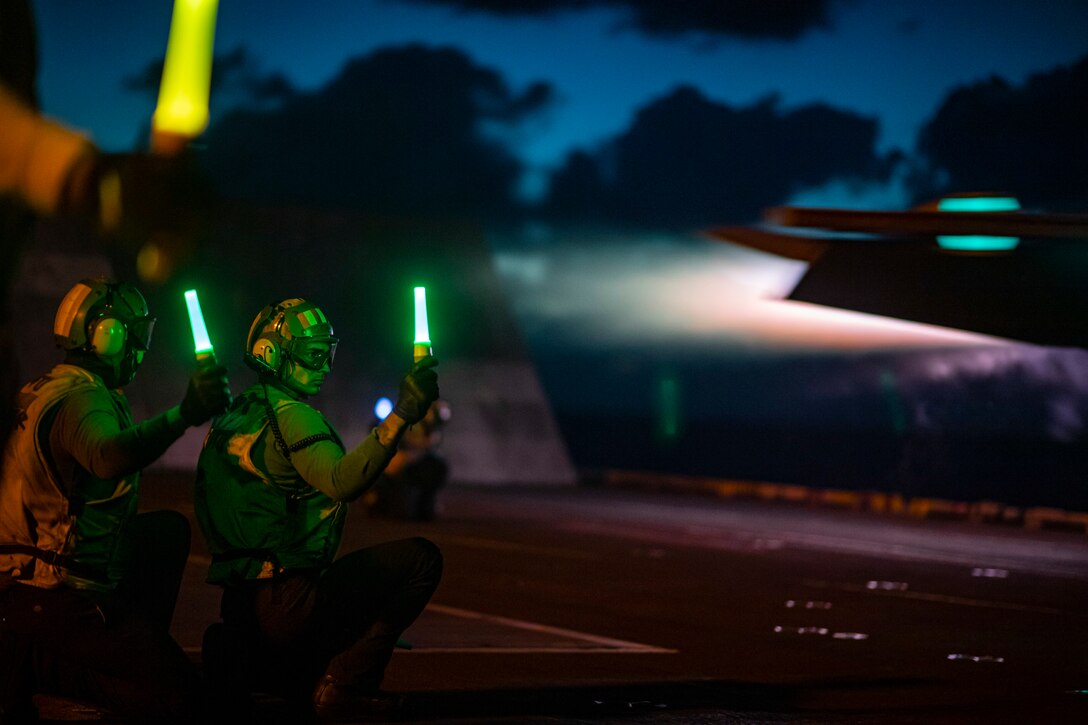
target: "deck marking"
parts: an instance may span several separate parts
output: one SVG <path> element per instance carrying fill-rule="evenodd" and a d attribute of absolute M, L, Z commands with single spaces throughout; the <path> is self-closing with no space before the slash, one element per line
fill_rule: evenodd
<path fill-rule="evenodd" d="M 602 646 L 589 648 L 562 647 L 518 647 L 504 648 L 492 646 L 474 647 L 414 647 L 412 652 L 451 652 L 550 653 L 677 653 L 679 650 L 659 647 L 596 635 L 527 621 L 432 603 L 427 606 L 427 610 L 458 617 L 477 620 L 514 628 L 594 643 Z"/>
<path fill-rule="evenodd" d="M 879 590 L 879 596 L 899 598 L 975 607 L 1039 613 L 1053 615 L 1077 615 L 1078 613 L 1055 608 L 998 601 L 985 600 L 963 597 L 903 590 Z M 873 593 L 878 591 L 865 586 L 845 584 L 834 584 L 826 581 L 804 580 L 804 584 L 815 588 L 834 589 L 857 593 Z"/>

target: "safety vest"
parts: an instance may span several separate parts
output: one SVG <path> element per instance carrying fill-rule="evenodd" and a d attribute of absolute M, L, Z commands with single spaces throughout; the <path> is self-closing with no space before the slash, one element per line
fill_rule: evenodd
<path fill-rule="evenodd" d="M 0 496 L 0 573 L 38 587 L 53 588 L 63 583 L 79 589 L 113 590 L 124 574 L 131 554 L 131 526 L 137 510 L 138 472 L 119 480 L 101 480 L 77 466 L 73 481 L 61 481 L 50 446 L 50 428 L 61 403 L 73 392 L 88 390 L 109 398 L 122 430 L 132 426 L 132 414 L 122 393 L 109 391 L 99 377 L 82 368 L 63 363 L 21 389 L 18 400 L 18 420 L 5 448 Z"/>
<path fill-rule="evenodd" d="M 271 387 L 267 389 L 257 384 L 237 398 L 229 411 L 215 420 L 205 439 L 198 463 L 194 500 L 196 517 L 213 559 L 207 578 L 208 583 L 225 584 L 271 577 L 283 570 L 322 568 L 331 564 L 341 541 L 347 510 L 346 503 L 334 501 L 305 482 L 299 475 L 275 477 L 253 455 L 255 445 L 263 438 L 270 453 L 275 444 L 269 418 L 291 407 L 308 405 L 288 397 Z M 339 437 L 333 440 L 343 448 Z"/>

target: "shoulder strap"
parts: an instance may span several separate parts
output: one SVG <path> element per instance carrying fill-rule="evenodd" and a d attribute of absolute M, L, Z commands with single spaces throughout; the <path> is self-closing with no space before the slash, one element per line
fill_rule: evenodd
<path fill-rule="evenodd" d="M 325 440 L 336 442 L 335 437 L 329 433 L 319 433 L 307 437 L 289 446 L 288 451 L 292 453 L 303 449 L 318 442 Z"/>
<path fill-rule="evenodd" d="M 279 427 L 276 415 L 272 405 L 268 398 L 267 389 L 265 386 L 264 395 L 261 399 L 264 406 L 267 418 L 275 439 L 275 443 L 277 448 L 285 458 L 290 459 L 291 451 L 285 440 Z"/>

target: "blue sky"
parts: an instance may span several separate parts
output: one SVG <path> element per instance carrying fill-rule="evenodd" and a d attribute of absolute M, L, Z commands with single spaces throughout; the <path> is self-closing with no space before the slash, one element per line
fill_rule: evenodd
<path fill-rule="evenodd" d="M 414 42 L 462 48 L 479 64 L 499 71 L 515 90 L 542 79 L 555 85 L 559 99 L 555 107 L 512 140 L 520 157 L 541 171 L 557 166 L 572 147 L 590 148 L 627 128 L 636 109 L 685 82 L 698 88 L 711 99 L 739 107 L 776 93 L 784 109 L 819 102 L 880 119 L 879 151 L 912 147 L 919 127 L 930 118 L 950 89 L 998 75 L 1017 85 L 1029 76 L 1076 60 L 1088 52 L 1088 3 L 1066 0 L 1047 2 L 961 0 L 913 2 L 897 0 L 848 0 L 831 3 L 828 28 L 812 28 L 796 40 L 750 39 L 700 32 L 658 37 L 635 30 L 621 6 L 524 16 L 485 14 L 399 0 L 326 0 L 314 3 L 247 0 L 221 1 L 216 47 L 221 53 L 244 45 L 263 72 L 281 72 L 300 90 L 316 90 L 333 78 L 348 58 L 388 46 Z M 88 132 L 107 150 L 128 150 L 151 112 L 149 98 L 123 89 L 121 78 L 137 73 L 165 49 L 172 2 L 41 0 L 35 4 L 40 36 L 40 91 L 45 111 Z"/>

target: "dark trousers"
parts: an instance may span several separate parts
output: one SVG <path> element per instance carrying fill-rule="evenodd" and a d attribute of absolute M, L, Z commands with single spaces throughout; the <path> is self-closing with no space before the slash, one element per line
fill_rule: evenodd
<path fill-rule="evenodd" d="M 36 693 L 61 695 L 98 704 L 135 722 L 176 723 L 202 722 L 198 673 L 168 631 L 189 547 L 190 532 L 187 518 L 170 510 L 137 515 L 135 522 L 136 559 L 117 591 L 109 595 L 67 588 L 45 589 L 12 582 L 0 596 L 0 723 L 33 722 L 32 695 Z"/>
<path fill-rule="evenodd" d="M 340 683 L 366 690 L 377 690 L 400 634 L 419 616 L 440 582 L 442 571 L 442 557 L 438 548 L 428 540 L 416 537 L 363 548 L 345 555 L 325 570 L 286 572 L 273 578 L 225 588 L 221 610 L 225 625 L 236 632 L 245 633 L 248 645 L 257 647 L 262 654 L 252 658 L 268 666 L 251 684 L 261 689 L 273 683 L 284 695 L 308 695 L 316 680 L 324 674 L 333 675 Z"/>

